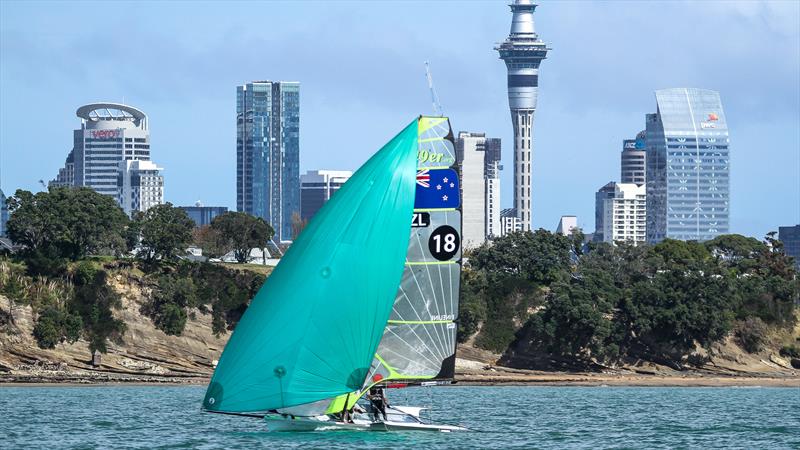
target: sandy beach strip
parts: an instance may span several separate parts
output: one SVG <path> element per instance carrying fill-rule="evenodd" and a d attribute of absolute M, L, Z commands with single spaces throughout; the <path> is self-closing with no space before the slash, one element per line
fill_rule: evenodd
<path fill-rule="evenodd" d="M 609 374 L 601 373 L 569 373 L 565 372 L 526 374 L 482 373 L 457 374 L 455 386 L 566 386 L 609 387 L 613 386 L 648 387 L 777 387 L 800 388 L 800 376 L 723 376 L 698 374 L 694 373 L 673 375 Z M 77 377 L 51 377 L 39 375 L 29 377 L 24 375 L 10 376 L 0 374 L 0 389 L 4 387 L 60 387 L 73 386 L 77 387 L 94 386 L 206 386 L 210 379 L 195 376 L 190 379 L 178 379 L 167 377 L 155 377 L 149 378 L 140 376 L 133 378 Z"/>

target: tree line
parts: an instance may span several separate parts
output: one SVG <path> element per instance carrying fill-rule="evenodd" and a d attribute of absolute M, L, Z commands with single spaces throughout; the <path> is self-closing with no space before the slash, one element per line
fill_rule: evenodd
<path fill-rule="evenodd" d="M 232 251 L 239 262 L 246 262 L 250 248 L 264 247 L 274 234 L 273 228 L 261 218 L 240 212 L 227 212 L 214 218 L 211 224 L 198 230 L 185 211 L 168 203 L 155 206 L 144 212 L 137 212 L 131 220 L 112 198 L 85 187 L 56 187 L 36 194 L 19 189 L 7 202 L 10 215 L 7 225 L 7 233 L 11 240 L 22 247 L 20 254 L 34 271 L 44 274 L 56 273 L 66 261 L 77 261 L 91 255 L 121 256 L 133 252 L 145 262 L 152 263 L 157 260 L 170 260 L 182 254 L 189 245 L 198 245 L 212 256 L 220 256 Z"/>
<path fill-rule="evenodd" d="M 666 240 L 656 245 L 642 245 L 591 243 L 584 255 L 581 236 L 568 237 L 540 230 L 510 234 L 470 252 L 463 280 L 459 341 L 474 338 L 477 346 L 505 353 L 503 362 L 524 367 L 568 366 L 615 363 L 627 359 L 642 359 L 677 366 L 698 346 L 707 348 L 731 334 L 746 351 L 757 352 L 766 343 L 769 327 L 790 330 L 795 323 L 800 287 L 793 259 L 784 254 L 782 244 L 771 234 L 762 241 L 738 235 L 724 235 L 703 243 Z"/>
<path fill-rule="evenodd" d="M 141 268 L 148 282 L 154 285 L 152 298 L 142 307 L 142 312 L 152 318 L 156 326 L 168 334 L 180 334 L 193 307 L 212 315 L 214 332 L 223 333 L 232 328 L 263 281 L 263 275 L 233 270 L 209 264 L 198 264 L 177 260 L 189 245 L 198 245 L 211 257 L 233 252 L 238 262 L 246 262 L 251 248 L 265 246 L 275 232 L 263 219 L 239 212 L 228 212 L 214 218 L 210 225 L 197 229 L 185 211 L 168 203 L 152 207 L 129 218 L 112 198 L 85 187 L 57 187 L 36 194 L 20 189 L 7 200 L 10 215 L 7 225 L 8 236 L 21 250 L 0 262 L 0 290 L 11 302 L 11 310 L 0 315 L 0 324 L 13 321 L 13 308 L 16 303 L 31 305 L 36 317 L 34 336 L 41 347 L 52 348 L 60 342 L 74 342 L 81 337 L 88 341 L 90 350 L 107 351 L 107 340 L 120 340 L 126 325 L 113 317 L 112 310 L 121 307 L 121 298 L 108 284 L 109 269 Z M 132 256 L 127 259 L 115 259 L 123 256 Z"/>

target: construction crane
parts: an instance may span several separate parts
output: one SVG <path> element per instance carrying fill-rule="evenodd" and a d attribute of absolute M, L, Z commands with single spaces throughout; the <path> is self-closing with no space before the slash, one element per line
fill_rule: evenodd
<path fill-rule="evenodd" d="M 443 116 L 442 108 L 435 90 L 429 65 L 428 61 L 425 61 L 425 67 L 427 80 L 431 95 L 431 99 L 433 107 L 434 114 L 439 116 Z"/>

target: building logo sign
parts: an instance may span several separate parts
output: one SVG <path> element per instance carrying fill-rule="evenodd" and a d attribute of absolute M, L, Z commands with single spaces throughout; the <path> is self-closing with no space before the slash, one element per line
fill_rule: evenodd
<path fill-rule="evenodd" d="M 632 140 L 625 140 L 624 143 L 624 149 L 635 149 L 637 148 L 636 141 Z"/>
<path fill-rule="evenodd" d="M 708 113 L 707 116 L 706 121 L 700 122 L 700 125 L 702 129 L 712 129 L 716 128 L 716 123 L 714 123 L 719 121 L 719 117 L 717 113 Z"/>
<path fill-rule="evenodd" d="M 120 137 L 120 131 L 115 129 L 116 130 L 91 130 L 91 137 L 95 139 L 111 139 Z"/>

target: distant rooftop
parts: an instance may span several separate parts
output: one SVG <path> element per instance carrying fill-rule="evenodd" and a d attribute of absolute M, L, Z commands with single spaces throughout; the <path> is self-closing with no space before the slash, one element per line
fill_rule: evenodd
<path fill-rule="evenodd" d="M 97 124 L 110 121 L 127 123 L 131 123 L 137 127 L 147 130 L 147 115 L 142 111 L 132 106 L 118 103 L 101 102 L 81 106 L 76 110 L 76 115 L 84 121 L 92 128 L 91 124 Z"/>

